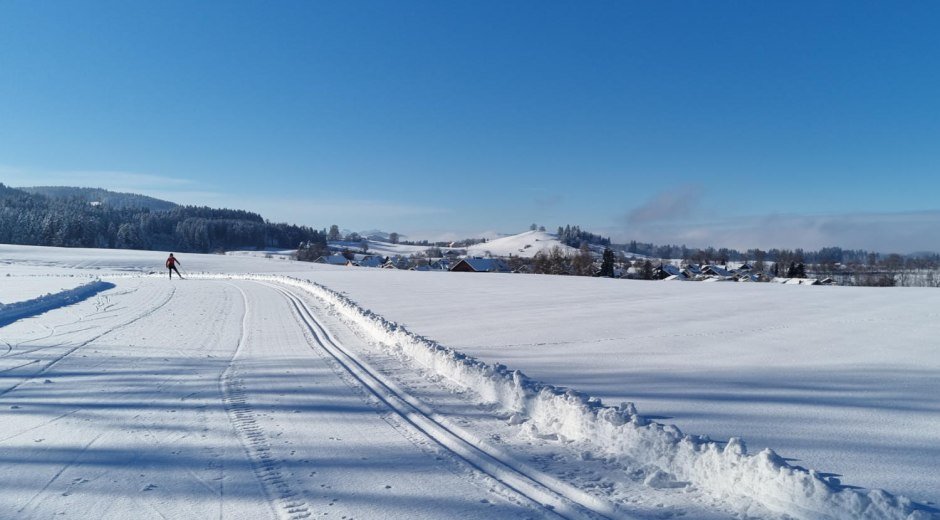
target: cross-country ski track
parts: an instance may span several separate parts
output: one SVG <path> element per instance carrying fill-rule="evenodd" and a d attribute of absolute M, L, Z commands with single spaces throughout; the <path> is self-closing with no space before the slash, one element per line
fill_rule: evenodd
<path fill-rule="evenodd" d="M 15 431 L 5 427 L 0 438 L 0 484 L 7 491 L 0 507 L 1 518 L 99 517 L 176 518 L 373 518 L 377 516 L 408 518 L 601 518 L 592 508 L 616 513 L 616 509 L 533 470 L 486 452 L 445 425 L 413 397 L 405 394 L 333 339 L 307 304 L 288 288 L 244 280 L 189 280 L 173 284 L 147 277 L 118 279 L 119 286 L 134 285 L 134 289 L 12 324 L 2 332 L 11 349 L 3 356 L 1 401 L 5 416 L 16 414 Z"/>
<path fill-rule="evenodd" d="M 171 282 L 162 277 L 129 275 L 108 277 L 116 286 L 82 301 L 14 321 L 0 329 L 0 490 L 0 518 L 242 518 L 246 519 L 359 518 L 722 518 L 778 516 L 754 503 L 745 512 L 687 485 L 651 484 L 648 476 L 611 480 L 618 464 L 579 454 L 577 446 L 565 447 L 558 437 L 532 434 L 498 406 L 378 345 L 376 340 L 315 294 L 271 277 L 196 276 Z"/>

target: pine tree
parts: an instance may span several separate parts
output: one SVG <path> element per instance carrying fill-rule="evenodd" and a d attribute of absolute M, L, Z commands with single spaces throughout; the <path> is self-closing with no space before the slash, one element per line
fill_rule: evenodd
<path fill-rule="evenodd" d="M 614 277 L 614 255 L 613 251 L 606 247 L 603 253 L 602 262 L 600 270 L 599 276 L 604 277 Z"/>

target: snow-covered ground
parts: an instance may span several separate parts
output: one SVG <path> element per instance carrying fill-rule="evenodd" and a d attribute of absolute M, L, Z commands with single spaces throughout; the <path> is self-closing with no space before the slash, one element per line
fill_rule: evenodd
<path fill-rule="evenodd" d="M 355 274 L 339 270 L 319 273 L 316 279 L 381 315 L 448 346 L 487 361 L 503 363 L 537 379 L 574 388 L 612 403 L 634 401 L 642 414 L 679 426 L 684 432 L 708 435 L 719 441 L 741 436 L 753 451 L 769 446 L 801 466 L 840 474 L 846 484 L 888 489 L 940 504 L 940 316 L 940 292 L 930 289 L 783 286 L 775 284 L 688 284 L 530 275 L 489 275 L 395 272 Z"/>
<path fill-rule="evenodd" d="M 847 518 L 933 517 L 936 512 L 883 494 L 841 488 L 829 475 L 810 475 L 792 465 L 839 473 L 844 484 L 883 489 L 922 502 L 939 502 L 940 356 L 936 347 L 940 294 L 930 290 L 779 286 L 770 284 L 681 284 L 541 276 L 406 272 L 321 266 L 262 256 L 179 255 L 186 281 L 165 280 L 160 252 L 81 250 L 0 246 L 0 281 L 10 293 L 38 296 L 50 291 L 28 289 L 53 274 L 86 277 L 65 289 L 88 283 L 90 273 L 115 286 L 67 305 L 57 304 L 0 328 L 0 517 L 44 518 L 58 514 L 115 518 L 296 518 L 320 516 L 363 518 L 521 517 L 726 518 L 742 517 Z M 672 427 L 645 426 L 648 419 L 719 440 L 742 436 L 753 455 L 768 445 L 790 461 L 744 454 L 736 440 L 726 446 L 683 437 Z M 610 409 L 534 380 L 601 397 L 608 406 L 631 400 L 638 406 Z M 396 320 L 432 343 L 385 322 Z M 241 273 L 234 280 L 197 273 Z M 463 355 L 508 366 L 482 365 Z"/>
<path fill-rule="evenodd" d="M 9 272 L 0 275 L 5 277 L 0 282 L 0 304 L 20 302 L 48 294 L 55 293 L 76 287 L 87 281 L 87 277 L 76 275 L 71 273 L 58 275 L 54 275 L 55 270 L 40 267 L 22 270 L 16 269 L 18 274 L 14 275 L 0 265 L 0 274 L 5 270 Z M 14 277 L 29 277 L 25 280 L 17 281 L 12 279 Z"/>
<path fill-rule="evenodd" d="M 409 256 L 415 254 L 425 253 L 431 246 L 420 246 L 405 244 L 373 240 L 366 241 L 368 245 L 367 254 L 386 256 L 394 256 L 398 255 L 405 256 Z M 333 241 L 329 244 L 331 249 L 338 251 L 348 249 L 358 253 L 361 249 L 362 242 Z"/>

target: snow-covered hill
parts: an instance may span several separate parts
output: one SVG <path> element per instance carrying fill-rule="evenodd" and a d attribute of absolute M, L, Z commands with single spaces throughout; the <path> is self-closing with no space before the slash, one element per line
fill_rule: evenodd
<path fill-rule="evenodd" d="M 547 253 L 557 246 L 567 253 L 572 254 L 578 251 L 561 243 L 556 235 L 541 231 L 528 231 L 523 233 L 494 239 L 487 242 L 470 246 L 467 251 L 468 256 L 485 257 L 507 257 L 511 256 L 527 258 L 531 258 L 541 251 Z"/>

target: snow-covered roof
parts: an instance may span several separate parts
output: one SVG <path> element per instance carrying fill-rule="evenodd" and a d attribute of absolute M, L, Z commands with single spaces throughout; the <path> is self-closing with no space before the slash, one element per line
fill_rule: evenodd
<path fill-rule="evenodd" d="M 681 270 L 677 266 L 670 264 L 664 263 L 658 268 L 669 277 L 678 276 L 682 274 Z"/>
<path fill-rule="evenodd" d="M 676 275 L 671 275 L 665 278 L 664 277 L 664 281 L 689 281 L 688 276 L 687 278 L 685 274 L 681 273 L 680 273 Z"/>
<path fill-rule="evenodd" d="M 474 272 L 507 272 L 511 271 L 508 265 L 500 259 L 492 258 L 466 258 L 457 263 L 451 270 L 457 270 L 461 264 L 467 264 Z"/>
<path fill-rule="evenodd" d="M 328 256 L 322 256 L 316 259 L 315 263 L 321 263 L 331 265 L 347 265 L 348 261 L 343 255 L 330 255 Z"/>
<path fill-rule="evenodd" d="M 357 265 L 364 267 L 380 267 L 384 262 L 384 258 L 377 256 L 367 256 L 357 262 Z"/>
<path fill-rule="evenodd" d="M 725 267 L 717 265 L 707 265 L 702 268 L 702 273 L 707 274 L 712 274 L 717 276 L 726 277 L 731 276 L 732 273 L 728 271 Z"/>

